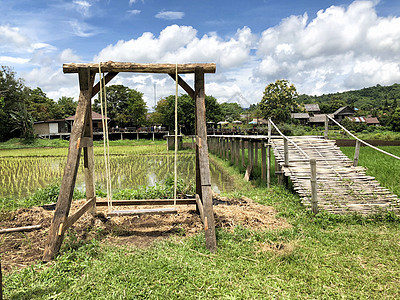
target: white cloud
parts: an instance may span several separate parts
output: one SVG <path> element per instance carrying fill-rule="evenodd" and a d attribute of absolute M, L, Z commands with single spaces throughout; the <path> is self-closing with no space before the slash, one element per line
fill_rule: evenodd
<path fill-rule="evenodd" d="M 2 56 L 0 56 L 0 64 L 24 64 L 28 63 L 30 59 L 18 57 Z"/>
<path fill-rule="evenodd" d="M 77 20 L 71 20 L 68 22 L 71 28 L 73 33 L 77 36 L 82 37 L 89 37 L 95 35 L 95 32 L 93 32 L 90 26 L 83 22 L 81 22 Z"/>
<path fill-rule="evenodd" d="M 19 31 L 21 30 L 17 27 L 12 27 L 8 25 L 2 25 L 4 26 L 0 26 L 0 49 L 12 50 L 18 52 L 26 52 L 26 47 L 29 47 L 30 43 L 29 38 Z"/>
<path fill-rule="evenodd" d="M 141 11 L 139 10 L 134 9 L 136 10 L 128 10 L 128 13 L 131 15 L 137 15 L 141 13 Z"/>
<path fill-rule="evenodd" d="M 73 3 L 75 8 L 82 16 L 87 17 L 90 15 L 90 7 L 93 5 L 89 2 L 84 0 L 74 0 Z"/>
<path fill-rule="evenodd" d="M 183 18 L 185 14 L 184 12 L 174 11 L 160 11 L 162 12 L 158 12 L 155 16 L 156 18 L 168 20 L 174 20 L 181 19 Z"/>
<path fill-rule="evenodd" d="M 132 5 L 138 2 L 138 0 L 129 0 L 129 5 Z M 142 3 L 144 3 L 144 0 L 141 0 Z"/>
<path fill-rule="evenodd" d="M 255 77 L 270 82 L 280 78 L 286 78 L 294 82 L 301 92 L 313 93 L 318 94 L 339 91 L 351 88 L 361 88 L 368 85 L 383 84 L 391 84 L 400 78 L 400 71 L 397 63 L 400 59 L 400 17 L 378 17 L 375 8 L 376 3 L 371 1 L 356 1 L 346 7 L 342 6 L 332 6 L 318 12 L 315 18 L 310 20 L 307 14 L 300 16 L 292 16 L 284 20 L 277 26 L 268 29 L 263 32 L 259 42 L 257 53 L 261 60 L 259 65 L 254 72 Z"/>

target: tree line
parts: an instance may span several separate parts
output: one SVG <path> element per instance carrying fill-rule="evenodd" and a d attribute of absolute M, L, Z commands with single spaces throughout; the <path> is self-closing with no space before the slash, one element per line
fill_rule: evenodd
<path fill-rule="evenodd" d="M 77 105 L 73 97 L 62 97 L 55 101 L 47 96 L 39 87 L 33 89 L 26 86 L 21 78 L 17 78 L 16 74 L 10 67 L 0 66 L 0 141 L 5 141 L 14 137 L 22 137 L 28 140 L 34 138 L 33 127 L 34 122 L 40 121 L 64 119 L 75 114 Z M 106 92 L 107 112 L 111 127 L 119 126 L 120 128 L 133 126 L 162 125 L 170 128 L 174 128 L 174 106 L 175 96 L 171 95 L 161 99 L 157 102 L 154 112 L 149 114 L 141 92 L 122 85 L 112 85 L 107 87 Z M 217 99 L 211 96 L 206 96 L 207 122 L 217 122 L 223 120 L 233 121 L 239 119 L 244 110 L 236 103 L 218 103 Z M 179 95 L 178 100 L 178 117 L 181 128 L 184 133 L 194 133 L 194 123 L 195 119 L 194 100 L 187 95 Z M 101 113 L 100 102 L 99 98 L 95 98 L 93 104 L 93 111 Z"/>

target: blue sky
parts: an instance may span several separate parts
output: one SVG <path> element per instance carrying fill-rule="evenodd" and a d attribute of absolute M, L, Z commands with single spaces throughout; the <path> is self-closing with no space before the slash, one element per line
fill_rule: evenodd
<path fill-rule="evenodd" d="M 260 101 L 265 85 L 283 77 L 294 83 L 300 93 L 319 94 L 361 88 L 378 84 L 388 85 L 400 81 L 400 1 L 346 1 L 288 0 L 206 1 L 106 0 L 12 0 L 0 0 L 0 64 L 10 66 L 23 78 L 28 86 L 42 88 L 48 96 L 56 100 L 63 95 L 77 98 L 78 89 L 76 76 L 62 73 L 62 64 L 70 62 L 128 61 L 140 63 L 166 63 L 213 62 L 217 63 L 217 74 L 206 76 L 206 93 L 215 96 L 221 102 L 240 102 L 243 106 Z M 143 92 L 149 107 L 154 106 L 154 86 L 156 86 L 156 99 L 174 93 L 174 82 L 166 76 L 143 74 L 122 74 L 111 82 L 125 85 Z M 191 76 L 185 76 L 186 80 L 191 82 Z"/>

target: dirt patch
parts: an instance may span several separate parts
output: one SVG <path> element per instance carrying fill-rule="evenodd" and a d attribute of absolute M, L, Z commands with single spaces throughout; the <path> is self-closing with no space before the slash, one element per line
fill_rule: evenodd
<path fill-rule="evenodd" d="M 89 214 L 85 214 L 71 227 L 70 232 L 80 240 L 89 240 L 95 237 L 108 244 L 117 245 L 131 245 L 139 247 L 148 247 L 155 241 L 173 236 L 190 236 L 203 231 L 202 223 L 193 206 L 178 206 L 178 215 L 150 215 L 106 218 L 106 208 L 98 208 L 98 214 L 94 217 Z M 34 225 L 41 225 L 42 229 L 29 232 L 20 232 L 0 234 L 0 257 L 3 269 L 6 273 L 12 269 L 25 267 L 41 259 L 54 211 L 47 210 L 42 207 L 34 207 L 30 209 L 22 209 L 12 212 L 0 214 L 0 229 Z M 276 212 L 273 208 L 255 203 L 250 198 L 234 199 L 223 198 L 216 196 L 214 200 L 214 207 L 216 226 L 220 228 L 231 230 L 238 225 L 257 230 L 268 230 L 286 228 L 290 226 L 285 220 L 276 218 Z M 73 201 L 71 213 L 75 211 L 83 204 L 85 200 Z M 127 209 L 123 207 L 119 209 Z"/>

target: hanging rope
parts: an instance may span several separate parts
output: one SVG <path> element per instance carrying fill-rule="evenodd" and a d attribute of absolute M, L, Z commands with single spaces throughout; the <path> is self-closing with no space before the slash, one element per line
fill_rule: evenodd
<path fill-rule="evenodd" d="M 100 100 L 101 114 L 103 130 L 103 139 L 104 157 L 106 177 L 107 202 L 109 211 L 113 210 L 112 209 L 112 197 L 111 180 L 110 163 L 109 146 L 108 125 L 107 118 L 108 120 L 107 113 L 106 91 L 105 82 L 105 77 L 101 70 L 101 61 L 99 64 L 99 72 L 100 80 L 99 78 L 100 87 L 99 92 Z"/>
<path fill-rule="evenodd" d="M 174 206 L 176 206 L 177 192 L 177 162 L 178 142 L 178 115 L 177 111 L 178 107 L 178 64 L 176 64 L 176 67 L 175 72 L 176 70 L 175 79 L 176 84 L 175 99 L 175 144 L 174 163 Z"/>

